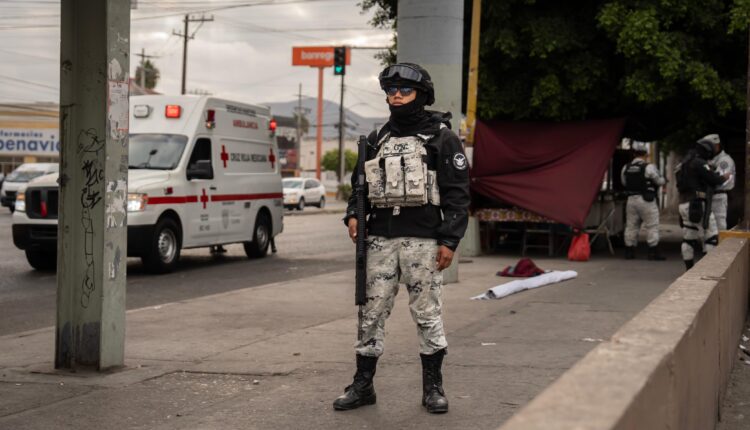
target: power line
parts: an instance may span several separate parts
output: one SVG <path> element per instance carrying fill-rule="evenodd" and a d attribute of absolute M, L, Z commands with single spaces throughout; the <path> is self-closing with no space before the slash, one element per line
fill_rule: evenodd
<path fill-rule="evenodd" d="M 25 84 L 30 85 L 36 86 L 56 91 L 60 90 L 56 87 L 31 81 L 26 80 L 12 77 L 10 76 L 4 75 L 0 75 L 0 78 Z"/>

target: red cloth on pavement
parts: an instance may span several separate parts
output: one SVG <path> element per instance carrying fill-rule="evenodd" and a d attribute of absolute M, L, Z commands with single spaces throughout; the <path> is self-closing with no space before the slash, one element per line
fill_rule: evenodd
<path fill-rule="evenodd" d="M 536 266 L 532 260 L 528 258 L 523 258 L 514 266 L 508 266 L 502 271 L 497 273 L 497 276 L 512 277 L 531 277 L 539 275 L 545 273 L 543 270 Z"/>
<path fill-rule="evenodd" d="M 621 140 L 624 119 L 555 123 L 477 122 L 471 174 L 471 191 L 519 207 L 559 222 L 578 228 L 582 228 L 591 206 L 600 188 L 614 150 Z"/>

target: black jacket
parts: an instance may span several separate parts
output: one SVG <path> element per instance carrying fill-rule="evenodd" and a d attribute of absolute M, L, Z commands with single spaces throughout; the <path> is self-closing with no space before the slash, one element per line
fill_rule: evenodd
<path fill-rule="evenodd" d="M 695 192 L 706 192 L 710 188 L 714 188 L 722 183 L 726 180 L 710 167 L 707 160 L 703 159 L 697 154 L 692 151 L 685 159 L 680 167 L 677 184 L 680 194 L 682 202 L 688 201 L 693 198 Z"/>
<path fill-rule="evenodd" d="M 398 215 L 393 215 L 393 208 L 372 208 L 367 201 L 366 208 L 368 215 L 367 229 L 369 235 L 382 236 L 389 238 L 406 237 L 435 238 L 439 244 L 455 250 L 464 234 L 468 223 L 468 210 L 470 199 L 468 166 L 462 145 L 457 135 L 448 128 L 440 128 L 440 123 L 448 123 L 451 117 L 450 113 L 434 113 L 432 125 L 419 133 L 435 135 L 426 145 L 428 169 L 437 171 L 437 180 L 440 193 L 440 207 L 431 204 L 415 207 L 402 207 Z M 379 133 L 374 131 L 368 137 L 367 156 L 366 161 L 374 158 L 379 150 L 378 141 L 390 130 L 387 123 Z M 344 222 L 348 224 L 349 218 L 356 217 L 356 196 L 353 192 L 349 200 Z M 352 189 L 355 189 L 358 172 L 356 168 L 352 175 Z"/>

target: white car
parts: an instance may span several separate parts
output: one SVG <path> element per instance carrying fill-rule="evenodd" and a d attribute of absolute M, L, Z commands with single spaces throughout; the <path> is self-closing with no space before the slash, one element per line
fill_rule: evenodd
<path fill-rule="evenodd" d="M 3 179 L 0 188 L 0 204 L 9 208 L 12 213 L 15 209 L 16 195 L 19 189 L 31 180 L 38 177 L 53 173 L 58 172 L 59 168 L 59 163 L 24 163 Z"/>
<path fill-rule="evenodd" d="M 291 209 L 295 208 L 301 211 L 306 205 L 315 206 L 319 208 L 325 208 L 325 197 L 326 193 L 325 188 L 317 179 L 295 178 L 284 178 L 282 181 L 284 205 L 287 209 Z"/>

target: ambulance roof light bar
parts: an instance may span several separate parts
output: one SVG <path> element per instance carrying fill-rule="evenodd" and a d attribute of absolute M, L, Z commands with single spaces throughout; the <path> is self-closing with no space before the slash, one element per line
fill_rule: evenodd
<path fill-rule="evenodd" d="M 181 116 L 181 106 L 177 105 L 166 105 L 165 112 L 165 116 L 168 118 L 179 119 Z"/>

